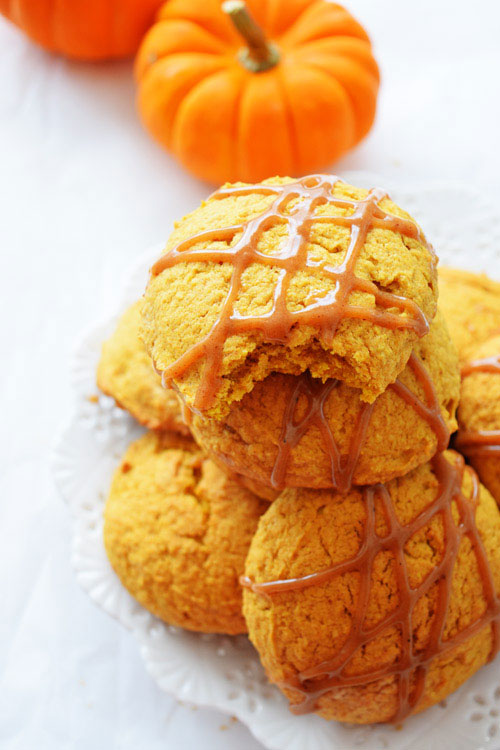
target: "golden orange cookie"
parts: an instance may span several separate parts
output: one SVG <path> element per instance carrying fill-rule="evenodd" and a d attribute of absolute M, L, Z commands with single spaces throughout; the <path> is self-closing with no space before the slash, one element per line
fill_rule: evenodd
<path fill-rule="evenodd" d="M 300 179 L 274 178 L 259 185 L 226 186 L 178 223 L 167 244 L 166 254 L 154 265 L 143 308 L 142 336 L 158 370 L 178 388 L 187 405 L 219 419 L 258 382 L 273 372 L 298 375 L 307 370 L 318 379 L 336 378 L 360 390 L 362 400 L 372 402 L 403 369 L 418 338 L 426 333 L 436 311 L 437 290 L 435 256 L 415 222 L 380 190 L 366 191 L 346 184 L 327 174 Z"/>
<path fill-rule="evenodd" d="M 448 325 L 451 337 L 455 344 L 462 362 L 468 361 L 473 354 L 474 349 L 493 334 L 500 331 L 500 283 L 494 281 L 484 274 L 478 274 L 447 267 L 439 266 L 439 304 Z"/>
<path fill-rule="evenodd" d="M 139 300 L 127 310 L 120 319 L 116 329 L 110 338 L 103 344 L 101 356 L 97 371 L 97 385 L 104 393 L 114 398 L 118 405 L 129 412 L 142 424 L 151 429 L 173 430 L 187 435 L 189 431 L 182 419 L 178 398 L 172 390 L 163 388 L 160 377 L 155 371 L 150 358 L 139 336 L 141 302 Z"/>
<path fill-rule="evenodd" d="M 272 500 L 272 490 L 281 487 L 339 488 L 343 491 L 352 484 L 368 484 L 385 481 L 404 474 L 432 457 L 438 448 L 447 448 L 449 433 L 457 429 L 455 415 L 460 389 L 458 359 L 442 316 L 438 313 L 428 335 L 419 340 L 409 363 L 395 382 L 370 405 L 362 402 L 359 391 L 340 382 L 328 381 L 324 384 L 309 377 L 273 374 L 257 384 L 241 401 L 233 402 L 228 415 L 221 422 L 194 413 L 191 420 L 191 427 L 198 443 L 218 461 L 251 482 L 251 489 Z"/>
<path fill-rule="evenodd" d="M 211 461 L 207 459 L 190 439 L 170 434 L 149 432 L 130 446 L 115 474 L 105 508 L 104 523 L 104 538 L 106 550 L 112 566 L 123 584 L 143 606 L 168 623 L 197 631 L 233 634 L 246 632 L 246 625 L 241 612 L 242 596 L 238 578 L 243 572 L 245 558 L 260 515 L 267 505 L 226 475 Z"/>
<path fill-rule="evenodd" d="M 354 489 L 344 497 L 327 490 L 286 489 L 261 518 L 248 555 L 245 572 L 244 612 L 250 635 L 270 679 L 287 694 L 294 714 L 313 710 L 325 718 L 358 723 L 398 721 L 445 698 L 493 656 L 498 646 L 498 631 L 500 576 L 500 515 L 497 506 L 469 466 L 463 471 L 458 454 L 449 452 L 386 485 Z"/>
<path fill-rule="evenodd" d="M 464 453 L 479 475 L 482 481 L 500 506 L 500 334 L 492 337 L 473 350 L 471 360 L 464 365 L 460 403 L 458 412 L 459 420 L 459 430 L 456 442 L 457 449 Z"/>

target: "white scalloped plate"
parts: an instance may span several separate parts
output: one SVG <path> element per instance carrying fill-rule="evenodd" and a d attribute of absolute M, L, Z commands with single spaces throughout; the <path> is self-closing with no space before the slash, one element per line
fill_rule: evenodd
<path fill-rule="evenodd" d="M 103 339 L 109 335 L 122 311 L 143 292 L 150 264 L 160 254 L 161 245 L 142 255 L 121 288 L 123 294 L 112 315 L 90 328 L 77 345 L 70 370 L 75 393 L 75 412 L 56 442 L 53 458 L 54 477 L 74 516 L 73 563 L 80 584 L 97 604 L 131 630 L 139 642 L 146 668 L 162 689 L 192 704 L 209 706 L 237 716 L 266 747 L 272 750 L 353 750 L 357 749 L 440 750 L 447 745 L 457 750 L 487 750 L 500 742 L 500 674 L 498 661 L 483 669 L 443 704 L 405 722 L 402 728 L 380 725 L 360 727 L 325 721 L 315 716 L 293 717 L 282 694 L 267 682 L 257 655 L 247 638 L 192 634 L 163 624 L 138 605 L 120 584 L 107 561 L 102 542 L 102 509 L 113 471 L 127 445 L 141 433 L 141 429 L 107 397 L 99 396 L 96 402 L 95 370 Z M 410 186 L 388 184 L 391 196 L 419 220 L 444 263 L 487 272 L 500 279 L 500 228 L 494 202 L 465 186 L 449 184 Z M 342 175 L 345 180 L 368 187 L 386 183 L 377 175 L 354 173 Z"/>

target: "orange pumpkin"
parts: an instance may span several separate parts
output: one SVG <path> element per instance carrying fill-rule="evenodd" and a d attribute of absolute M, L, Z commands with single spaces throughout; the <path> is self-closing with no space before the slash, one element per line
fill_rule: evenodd
<path fill-rule="evenodd" d="M 160 9 L 157 22 L 149 31 L 139 51 L 136 63 L 136 75 L 139 83 L 138 106 L 145 127 L 195 175 L 214 183 L 239 180 L 255 182 L 272 175 L 298 175 L 313 172 L 330 164 L 360 141 L 369 131 L 374 119 L 380 74 L 366 32 L 344 8 L 327 0 L 232 0 L 221 4 L 221 0 L 170 0 Z"/>
<path fill-rule="evenodd" d="M 0 0 L 0 12 L 18 26 L 37 43 L 49 50 L 75 59 L 98 60 L 126 57 L 135 53 L 144 34 L 153 22 L 155 13 L 163 0 L 69 0 Z"/>

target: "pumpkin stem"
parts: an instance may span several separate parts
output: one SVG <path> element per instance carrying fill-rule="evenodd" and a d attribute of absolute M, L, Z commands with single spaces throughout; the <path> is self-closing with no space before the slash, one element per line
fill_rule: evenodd
<path fill-rule="evenodd" d="M 246 43 L 246 47 L 239 52 L 239 60 L 244 67 L 253 72 L 259 73 L 275 66 L 279 61 L 279 53 L 276 45 L 268 41 L 262 29 L 253 18 L 248 9 L 244 0 L 226 0 L 222 5 L 222 10 L 229 16 L 235 27 Z"/>

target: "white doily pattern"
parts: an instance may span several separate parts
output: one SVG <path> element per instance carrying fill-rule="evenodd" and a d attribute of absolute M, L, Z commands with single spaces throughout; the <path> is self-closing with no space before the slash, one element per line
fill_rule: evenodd
<path fill-rule="evenodd" d="M 73 417 L 57 439 L 53 459 L 54 477 L 74 517 L 73 564 L 80 584 L 97 604 L 131 630 L 138 640 L 146 667 L 161 688 L 186 702 L 213 707 L 238 717 L 266 747 L 275 750 L 353 750 L 357 749 L 440 750 L 446 745 L 457 750 L 484 750 L 500 746 L 500 673 L 498 661 L 484 668 L 443 704 L 405 722 L 402 728 L 381 725 L 358 727 L 325 721 L 315 716 L 294 717 L 288 711 L 286 699 L 267 681 L 259 660 L 247 638 L 192 634 L 163 624 L 143 609 L 122 587 L 107 561 L 102 542 L 102 509 L 113 471 L 128 444 L 141 433 L 141 428 L 108 398 L 96 393 L 95 370 L 103 339 L 109 335 L 122 311 L 144 291 L 149 265 L 160 254 L 161 244 L 142 256 L 122 287 L 122 298 L 109 318 L 88 330 L 76 347 L 71 369 L 76 404 Z M 444 263 L 474 270 L 487 270 L 489 274 L 500 279 L 500 226 L 493 201 L 462 185 L 405 186 L 388 184 L 391 197 L 416 217 Z M 379 176 L 360 173 L 342 175 L 345 180 L 368 187 L 385 184 Z"/>

